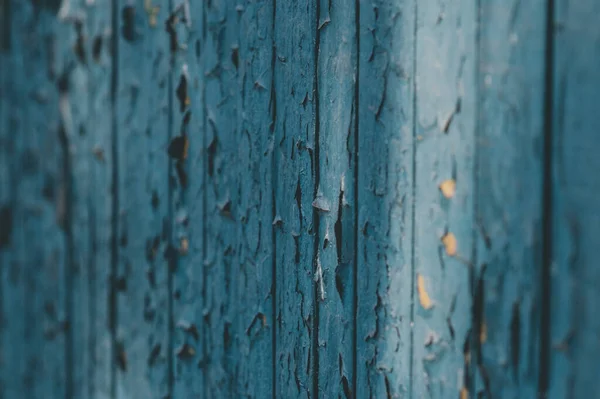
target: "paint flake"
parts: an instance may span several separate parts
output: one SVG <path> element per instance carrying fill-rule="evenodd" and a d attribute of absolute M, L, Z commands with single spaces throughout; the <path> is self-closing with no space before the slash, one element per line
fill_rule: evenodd
<path fill-rule="evenodd" d="M 423 276 L 419 274 L 417 276 L 417 287 L 419 298 L 420 303 L 422 307 L 426 310 L 430 310 L 433 306 L 433 302 L 430 297 L 425 287 L 425 280 Z"/>

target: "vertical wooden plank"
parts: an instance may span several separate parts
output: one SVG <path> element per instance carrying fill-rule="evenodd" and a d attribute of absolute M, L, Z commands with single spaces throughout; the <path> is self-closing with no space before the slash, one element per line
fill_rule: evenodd
<path fill-rule="evenodd" d="M 536 397 L 537 391 L 540 314 L 543 306 L 539 284 L 542 247 L 543 130 L 545 19 L 545 1 L 522 2 L 516 1 L 482 1 L 480 12 L 480 60 L 478 74 L 479 98 L 479 115 L 477 137 L 476 243 L 477 247 L 474 294 L 474 340 L 477 356 L 473 361 L 478 374 L 477 393 L 483 397 L 515 398 Z"/>
<path fill-rule="evenodd" d="M 8 397 L 7 393 L 11 378 L 7 371 L 11 369 L 8 357 L 11 350 L 9 341 L 4 339 L 10 333 L 7 327 L 8 321 L 5 317 L 11 312 L 8 308 L 12 303 L 5 286 L 5 276 L 10 267 L 13 251 L 13 208 L 15 192 L 11 184 L 11 174 L 14 150 L 14 140 L 11 136 L 9 126 L 11 97 L 12 99 L 11 59 L 12 55 L 10 38 L 11 30 L 11 12 L 10 3 L 6 1 L 0 1 L 0 45 L 0 289 L 0 398 Z"/>
<path fill-rule="evenodd" d="M 318 213 L 317 258 L 317 288 L 319 360 L 318 376 L 319 394 L 325 397 L 353 397 L 353 383 L 355 347 L 354 337 L 355 307 L 355 248 L 356 220 L 355 179 L 356 157 L 355 89 L 357 64 L 356 55 L 356 10 L 353 4 L 344 1 L 326 0 L 320 3 L 318 22 L 318 51 L 317 80 L 319 145 L 319 170 L 317 194 L 313 204 Z"/>
<path fill-rule="evenodd" d="M 233 366 L 235 386 L 234 397 L 264 398 L 273 397 L 274 345 L 273 341 L 276 324 L 274 313 L 273 271 L 274 265 L 273 238 L 273 188 L 272 169 L 275 95 L 273 77 L 273 26 L 274 0 L 258 1 L 250 0 L 239 3 L 237 20 L 227 21 L 234 24 L 237 40 L 227 51 L 236 71 L 237 90 L 234 94 L 237 110 L 237 127 L 236 132 L 237 151 L 235 161 L 238 165 L 237 198 L 237 264 L 238 270 L 232 281 L 232 300 L 236 307 L 232 324 L 233 337 L 238 348 L 230 354 Z"/>
<path fill-rule="evenodd" d="M 597 208 L 600 185 L 595 173 L 600 167 L 598 152 L 600 145 L 599 128 L 597 114 L 598 88 L 600 84 L 600 72 L 598 68 L 600 60 L 600 28 L 597 23 L 600 7 L 599 2 L 589 1 L 570 2 L 560 0 L 550 3 L 555 5 L 555 13 L 549 25 L 555 43 L 549 42 L 548 62 L 553 64 L 548 84 L 553 92 L 552 114 L 547 115 L 553 125 L 546 131 L 552 141 L 550 162 L 552 206 L 549 217 L 552 221 L 551 256 L 552 263 L 546 265 L 550 286 L 550 316 L 549 359 L 552 365 L 547 380 L 549 398 L 576 397 L 596 396 L 600 386 L 596 364 L 600 351 L 600 323 L 597 310 L 599 298 L 600 274 L 596 258 L 600 232 L 600 213 Z"/>
<path fill-rule="evenodd" d="M 66 250 L 65 313 L 67 320 L 67 344 L 65 355 L 67 378 L 65 396 L 70 397 L 86 398 L 88 393 L 88 371 L 91 366 L 87 342 L 91 331 L 87 315 L 91 300 L 88 295 L 89 265 L 91 249 L 89 214 L 88 202 L 91 194 L 90 169 L 92 154 L 88 129 L 89 105 L 89 87 L 87 43 L 87 20 L 83 0 L 77 0 L 61 6 L 56 17 L 56 30 L 58 39 L 51 42 L 55 51 L 54 65 L 57 75 L 58 94 L 52 98 L 57 102 L 60 121 L 60 137 L 63 147 L 62 174 L 64 181 L 65 228 L 67 232 Z M 52 185 L 52 181 L 47 181 L 48 188 Z"/>
<path fill-rule="evenodd" d="M 112 375 L 114 364 L 109 301 L 111 291 L 110 283 L 112 256 L 111 251 L 112 210 L 113 193 L 111 184 L 114 165 L 113 153 L 112 122 L 115 115 L 111 100 L 111 86 L 113 75 L 114 55 L 111 46 L 112 40 L 117 40 L 118 32 L 111 32 L 114 0 L 96 0 L 92 3 L 87 2 L 86 22 L 87 26 L 86 51 L 89 77 L 87 102 L 89 102 L 88 121 L 86 131 L 90 138 L 84 152 L 88 157 L 93 156 L 89 169 L 90 191 L 88 199 L 90 252 L 88 256 L 88 270 L 87 281 L 81 282 L 83 292 L 89 297 L 87 309 L 79 308 L 83 315 L 87 316 L 89 332 L 86 338 L 88 344 L 82 350 L 88 350 L 87 379 L 87 396 L 91 399 L 102 399 L 110 397 L 113 382 Z"/>
<path fill-rule="evenodd" d="M 276 397 L 303 398 L 314 397 L 311 375 L 313 371 L 315 318 L 313 292 L 315 284 L 313 272 L 314 258 L 314 236 L 313 213 L 315 161 L 315 51 L 317 21 L 315 4 L 308 2 L 303 4 L 286 1 L 278 1 L 275 6 L 274 31 L 276 57 L 274 71 L 276 121 L 273 147 L 274 155 L 272 174 L 275 193 L 275 216 L 273 223 L 275 228 L 277 333 L 276 340 Z"/>
<path fill-rule="evenodd" d="M 415 2 L 397 0 L 393 1 L 360 1 L 359 69 L 358 80 L 358 196 L 359 212 L 358 216 L 357 323 L 357 366 L 356 397 L 409 397 L 411 387 L 411 329 L 413 189 L 413 115 Z"/>
<path fill-rule="evenodd" d="M 473 201 L 475 188 L 473 184 L 474 139 L 476 115 L 476 31 L 477 3 L 471 0 L 456 1 L 422 1 L 417 4 L 416 44 L 415 141 L 414 288 L 414 311 L 412 395 L 421 398 L 457 397 L 468 388 L 471 315 L 470 265 L 473 248 Z"/>
<path fill-rule="evenodd" d="M 204 286 L 205 282 L 204 263 L 205 258 L 204 237 L 205 220 L 204 215 L 205 149 L 203 52 L 204 48 L 204 3 L 176 1 L 171 12 L 175 18 L 168 20 L 171 40 L 177 40 L 178 48 L 172 52 L 173 68 L 171 91 L 172 134 L 171 143 L 186 139 L 189 147 L 186 159 L 172 159 L 171 178 L 175 184 L 173 194 L 173 245 L 178 255 L 177 265 L 174 270 L 172 291 L 174 334 L 173 351 L 170 355 L 174 358 L 174 380 L 173 397 L 204 398 L 205 349 L 203 345 L 204 337 Z"/>
<path fill-rule="evenodd" d="M 169 54 L 170 48 L 169 36 L 162 25 L 169 15 L 169 2 L 165 0 L 152 2 L 120 0 L 118 4 L 117 60 L 118 80 L 116 99 L 117 124 L 118 180 L 118 205 L 118 235 L 112 245 L 118 245 L 118 271 L 111 283 L 117 299 L 117 341 L 114 355 L 117 369 L 117 398 L 145 397 L 167 397 L 170 393 L 169 368 L 170 360 L 169 267 L 172 260 L 169 181 L 169 94 L 170 83 Z"/>
<path fill-rule="evenodd" d="M 232 285 L 239 272 L 236 226 L 240 219 L 238 185 L 241 169 L 236 161 L 238 157 L 237 100 L 236 70 L 231 54 L 237 43 L 236 25 L 238 13 L 234 4 L 223 0 L 206 3 L 206 40 L 205 45 L 206 113 L 207 156 L 206 197 L 206 275 L 210 276 L 206 283 L 206 310 L 205 322 L 207 358 L 206 397 L 223 397 L 239 395 L 234 377 L 232 356 L 237 346 L 233 332 L 233 320 L 236 310 L 231 299 L 234 291 Z"/>
<path fill-rule="evenodd" d="M 66 361 L 66 346 L 65 331 L 67 327 L 65 300 L 66 267 L 68 263 L 67 244 L 69 240 L 68 181 L 67 147 L 65 143 L 57 98 L 58 73 L 54 68 L 55 41 L 60 38 L 56 30 L 56 9 L 47 4 L 13 2 L 11 16 L 12 79 L 11 102 L 9 129 L 15 137 L 13 179 L 11 186 L 15 188 L 13 212 L 14 240 L 14 258 L 5 274 L 2 289 L 10 299 L 4 316 L 8 322 L 5 343 L 11 345 L 6 359 L 10 365 L 11 377 L 7 383 L 6 398 L 22 397 L 39 398 L 51 396 L 64 397 L 69 383 Z"/>

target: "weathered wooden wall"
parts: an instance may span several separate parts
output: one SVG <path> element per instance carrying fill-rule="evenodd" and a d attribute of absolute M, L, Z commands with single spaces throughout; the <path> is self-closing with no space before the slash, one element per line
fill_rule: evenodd
<path fill-rule="evenodd" d="M 600 316 L 600 271 L 593 252 L 600 243 L 600 179 L 600 130 L 598 96 L 600 85 L 600 7 L 595 0 L 309 0 L 0 0 L 0 399 L 79 398 L 83 399 L 210 398 L 600 398 Z"/>

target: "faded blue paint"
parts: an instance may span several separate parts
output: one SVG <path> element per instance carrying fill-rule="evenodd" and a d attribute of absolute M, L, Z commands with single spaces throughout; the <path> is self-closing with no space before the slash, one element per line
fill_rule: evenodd
<path fill-rule="evenodd" d="M 594 109 L 600 32 L 594 23 L 600 11 L 592 1 L 566 2 L 385 0 L 346 2 L 327 0 L 302 4 L 292 1 L 80 0 L 39 2 L 0 0 L 0 398 L 123 398 L 317 397 L 466 398 L 581 397 L 597 391 L 598 323 L 594 313 L 599 281 L 592 252 L 600 223 L 593 205 L 600 190 L 592 175 L 599 143 Z M 454 180 L 457 191 L 444 195 L 439 184 Z M 446 240 L 448 232 L 457 240 L 456 254 Z"/>
<path fill-rule="evenodd" d="M 116 204 L 112 211 L 118 222 L 113 231 L 112 248 L 117 254 L 117 265 L 112 264 L 111 291 L 115 315 L 114 360 L 113 367 L 116 371 L 116 394 L 118 398 L 156 397 L 163 398 L 170 393 L 171 345 L 169 304 L 170 298 L 169 276 L 174 260 L 171 242 L 171 195 L 172 184 L 169 178 L 170 164 L 168 153 L 170 135 L 169 98 L 171 86 L 169 38 L 163 27 L 169 15 L 169 2 L 165 0 L 152 2 L 158 9 L 157 21 L 163 21 L 152 26 L 150 16 L 144 7 L 144 1 L 119 0 L 117 8 L 117 32 L 113 32 L 113 40 L 117 40 L 114 64 L 117 69 L 114 105 L 116 148 L 118 159 L 113 160 L 116 167 Z"/>
<path fill-rule="evenodd" d="M 548 398 L 597 396 L 600 389 L 597 361 L 600 355 L 600 319 L 598 313 L 600 274 L 596 252 L 600 235 L 600 214 L 597 203 L 600 190 L 600 181 L 595 175 L 600 167 L 598 152 L 600 148 L 600 123 L 598 119 L 598 88 L 600 84 L 600 27 L 597 23 L 600 7 L 599 2 L 589 1 L 572 2 L 558 0 L 551 24 L 553 40 L 551 80 L 547 84 L 552 87 L 553 103 L 548 105 L 552 125 L 551 136 L 551 168 L 552 186 L 548 193 L 551 197 L 552 263 L 547 265 L 550 284 L 548 301 L 550 325 L 548 362 L 552 365 L 548 380 Z"/>
<path fill-rule="evenodd" d="M 524 2 L 499 0 L 482 2 L 478 81 L 479 115 L 477 135 L 477 207 L 475 231 L 477 249 L 474 282 L 474 314 L 473 366 L 476 371 L 476 391 L 486 398 L 534 398 L 538 389 L 540 318 L 543 304 L 539 287 L 542 253 L 542 190 L 544 151 L 543 144 L 545 45 L 545 1 Z"/>
<path fill-rule="evenodd" d="M 473 0 L 453 2 L 422 1 L 417 4 L 416 46 L 415 133 L 415 156 L 414 275 L 415 283 L 414 305 L 412 396 L 420 398 L 459 397 L 461 390 L 468 387 L 469 375 L 471 312 L 472 305 L 470 284 L 471 260 L 473 249 L 473 171 L 476 110 L 475 105 L 476 37 L 475 22 L 477 9 Z M 454 195 L 444 194 L 440 186 L 451 179 L 456 185 Z M 426 291 L 432 302 L 429 310 L 420 302 Z M 417 285 L 420 277 L 423 282 L 422 286 Z M 456 241 L 456 248 L 452 242 L 452 236 Z"/>

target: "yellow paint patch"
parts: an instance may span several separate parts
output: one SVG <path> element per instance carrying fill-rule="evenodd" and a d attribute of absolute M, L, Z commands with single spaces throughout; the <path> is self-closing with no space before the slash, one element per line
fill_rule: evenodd
<path fill-rule="evenodd" d="M 487 340 L 487 326 L 485 322 L 484 321 L 481 325 L 480 336 L 480 343 L 484 344 Z"/>
<path fill-rule="evenodd" d="M 157 24 L 157 17 L 161 8 L 158 6 L 153 6 L 152 4 L 152 0 L 145 0 L 144 7 L 149 19 L 149 25 L 154 28 Z"/>
<path fill-rule="evenodd" d="M 441 240 L 445 248 L 447 255 L 451 256 L 455 256 L 457 253 L 457 240 L 453 233 L 448 232 L 443 236 Z"/>
<path fill-rule="evenodd" d="M 453 179 L 449 179 L 444 181 L 439 185 L 440 192 L 441 191 L 444 196 L 444 197 L 449 199 L 453 197 L 455 195 L 456 189 L 456 181 Z"/>
<path fill-rule="evenodd" d="M 460 399 L 467 399 L 469 398 L 469 394 L 467 388 L 463 386 L 460 392 Z"/>
<path fill-rule="evenodd" d="M 189 248 L 189 242 L 187 238 L 181 238 L 180 243 L 180 254 L 183 255 L 187 255 Z"/>
<path fill-rule="evenodd" d="M 428 310 L 432 308 L 433 307 L 433 303 L 425 287 L 425 280 L 423 276 L 419 274 L 417 276 L 417 287 L 419 298 L 420 303 L 422 307 L 426 310 Z"/>

